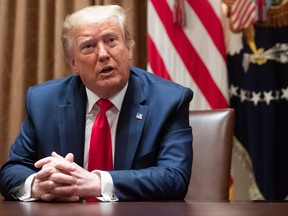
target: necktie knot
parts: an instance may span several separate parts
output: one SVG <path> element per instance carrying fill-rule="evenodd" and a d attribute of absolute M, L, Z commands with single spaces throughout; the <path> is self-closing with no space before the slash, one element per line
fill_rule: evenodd
<path fill-rule="evenodd" d="M 107 110 L 113 105 L 109 100 L 105 99 L 100 99 L 96 102 L 97 104 L 100 108 L 100 112 L 102 112 L 106 113 Z"/>

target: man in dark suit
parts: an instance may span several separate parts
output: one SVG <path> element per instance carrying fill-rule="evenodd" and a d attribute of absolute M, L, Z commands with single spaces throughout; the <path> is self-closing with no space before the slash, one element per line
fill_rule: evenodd
<path fill-rule="evenodd" d="M 167 199 L 183 199 L 186 194 L 191 176 L 192 156 L 192 134 L 188 116 L 189 104 L 192 99 L 193 94 L 191 90 L 180 85 L 163 79 L 138 68 L 130 66 L 133 52 L 134 41 L 127 28 L 123 8 L 115 6 L 94 6 L 83 9 L 67 17 L 63 25 L 62 38 L 65 54 L 74 74 L 65 78 L 51 81 L 29 88 L 26 99 L 26 107 L 27 115 L 23 123 L 19 134 L 11 148 L 9 158 L 0 171 L 0 189 L 4 197 L 8 199 L 56 201 L 76 201 L 88 197 L 96 197 L 103 201 L 154 200 Z M 95 104 L 100 98 L 111 101 L 113 105 L 106 113 L 111 131 L 113 170 L 87 170 L 89 163 L 89 150 L 91 130 L 94 120 L 99 112 L 99 107 Z"/>

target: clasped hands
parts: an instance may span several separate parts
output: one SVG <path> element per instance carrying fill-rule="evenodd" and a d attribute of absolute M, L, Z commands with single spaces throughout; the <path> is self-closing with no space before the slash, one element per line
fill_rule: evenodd
<path fill-rule="evenodd" d="M 94 197 L 101 195 L 101 178 L 99 173 L 92 173 L 84 169 L 75 163 L 74 162 L 74 156 L 72 153 L 68 153 L 64 158 L 56 153 L 57 152 L 52 152 L 51 156 L 41 159 L 35 163 L 35 168 L 42 168 L 36 175 L 33 180 L 31 190 L 31 197 L 33 198 L 40 199 L 46 201 L 53 201 L 74 202 L 79 201 L 81 198 L 93 196 Z"/>

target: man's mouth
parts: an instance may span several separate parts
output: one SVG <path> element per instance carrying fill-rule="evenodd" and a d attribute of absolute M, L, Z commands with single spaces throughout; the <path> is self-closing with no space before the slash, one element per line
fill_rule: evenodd
<path fill-rule="evenodd" d="M 101 73 L 108 73 L 112 71 L 114 69 L 110 66 L 106 66 L 108 67 L 104 67 L 101 71 Z"/>

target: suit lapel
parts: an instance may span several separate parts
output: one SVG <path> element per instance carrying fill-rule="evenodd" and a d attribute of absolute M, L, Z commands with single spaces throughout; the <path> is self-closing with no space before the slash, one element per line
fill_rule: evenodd
<path fill-rule="evenodd" d="M 133 74 L 131 74 L 128 87 L 122 106 L 118 122 L 117 130 L 116 135 L 115 152 L 114 167 L 115 170 L 127 169 L 131 169 L 136 152 L 145 122 L 149 108 L 148 106 L 144 105 L 146 100 L 144 94 L 143 94 L 141 85 L 133 78 Z"/>
<path fill-rule="evenodd" d="M 67 104 L 62 104 L 58 106 L 59 131 L 60 141 L 60 150 L 61 150 L 60 154 L 63 156 L 70 152 L 74 154 L 74 159 L 77 164 L 81 166 L 83 165 L 84 148 L 85 134 L 85 117 L 86 99 L 86 95 L 85 88 L 81 80 L 77 77 L 72 81 L 68 87 L 67 100 Z"/>

